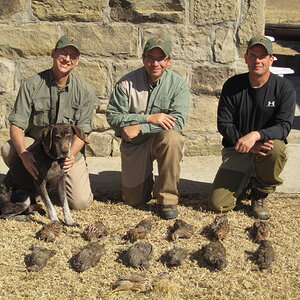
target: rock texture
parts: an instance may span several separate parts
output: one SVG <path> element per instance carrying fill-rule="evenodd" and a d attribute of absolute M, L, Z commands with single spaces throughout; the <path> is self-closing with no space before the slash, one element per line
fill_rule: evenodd
<path fill-rule="evenodd" d="M 247 41 L 252 35 L 264 33 L 264 0 L 214 0 L 210 1 L 196 0 L 159 0 L 155 1 L 121 0 L 88 0 L 84 1 L 64 0 L 59 1 L 51 0 L 0 0 L 0 73 L 2 79 L 0 85 L 0 139 L 1 145 L 8 137 L 8 118 L 22 79 L 51 66 L 50 52 L 58 38 L 63 34 L 71 33 L 82 39 L 83 48 L 81 60 L 75 71 L 96 87 L 97 97 L 93 130 L 87 152 L 91 156 L 119 156 L 119 139 L 114 136 L 105 119 L 105 109 L 115 82 L 124 74 L 142 65 L 141 57 L 143 45 L 148 38 L 158 34 L 168 38 L 172 41 L 172 57 L 171 68 L 183 76 L 187 81 L 191 91 L 191 106 L 184 133 L 186 142 L 185 155 L 201 155 L 220 154 L 221 140 L 216 127 L 216 115 L 218 98 L 224 81 L 232 75 L 241 71 L 244 66 L 243 57 Z M 292 0 L 289 8 L 298 6 L 298 1 Z M 270 11 L 273 4 L 269 4 L 266 11 Z M 282 14 L 290 19 L 292 14 Z"/>

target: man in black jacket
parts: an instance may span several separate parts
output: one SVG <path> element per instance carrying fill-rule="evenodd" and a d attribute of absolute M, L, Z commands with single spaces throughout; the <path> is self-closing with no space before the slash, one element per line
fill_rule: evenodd
<path fill-rule="evenodd" d="M 272 52 L 272 42 L 264 36 L 256 36 L 250 39 L 245 56 L 245 61 L 250 72 L 234 76 L 225 82 L 219 102 L 217 123 L 219 131 L 223 137 L 222 163 L 215 178 L 209 200 L 209 209 L 219 212 L 226 212 L 236 207 L 236 200 L 240 198 L 242 193 L 247 190 L 250 198 L 254 217 L 260 219 L 268 219 L 270 215 L 266 203 L 267 194 L 274 192 L 277 186 L 283 182 L 279 176 L 285 165 L 287 159 L 286 154 L 286 139 L 290 131 L 294 115 L 296 99 L 296 94 L 290 82 L 285 79 L 271 73 L 270 68 L 274 59 Z"/>

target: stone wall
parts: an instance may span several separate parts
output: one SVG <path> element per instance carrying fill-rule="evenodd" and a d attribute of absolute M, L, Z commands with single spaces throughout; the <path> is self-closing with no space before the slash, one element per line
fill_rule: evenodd
<path fill-rule="evenodd" d="M 148 38 L 156 34 L 171 39 L 173 50 L 171 68 L 182 75 L 187 81 L 191 91 L 191 100 L 189 116 L 184 132 L 186 140 L 185 155 L 204 155 L 220 153 L 220 136 L 217 132 L 216 123 L 216 111 L 219 93 L 224 82 L 229 76 L 245 70 L 243 59 L 246 42 L 252 35 L 264 33 L 264 1 L 260 0 L 143 0 L 82 0 L 0 0 L 0 143 L 8 138 L 8 123 L 7 118 L 14 102 L 21 79 L 51 66 L 50 52 L 56 41 L 61 35 L 69 33 L 81 38 L 83 42 L 83 55 L 76 71 L 95 86 L 97 93 L 97 101 L 95 107 L 94 130 L 90 137 L 88 155 L 102 156 L 119 155 L 119 142 L 106 122 L 105 109 L 114 84 L 122 75 L 140 66 L 143 45 Z"/>

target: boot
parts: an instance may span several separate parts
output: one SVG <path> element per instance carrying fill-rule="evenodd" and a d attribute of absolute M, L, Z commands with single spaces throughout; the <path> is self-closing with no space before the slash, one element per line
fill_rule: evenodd
<path fill-rule="evenodd" d="M 257 219 L 259 219 L 264 220 L 269 219 L 270 215 L 269 216 L 269 211 L 266 204 L 266 199 L 268 195 L 268 193 L 265 193 L 257 189 L 253 189 L 251 195 L 251 203 L 253 216 Z"/>

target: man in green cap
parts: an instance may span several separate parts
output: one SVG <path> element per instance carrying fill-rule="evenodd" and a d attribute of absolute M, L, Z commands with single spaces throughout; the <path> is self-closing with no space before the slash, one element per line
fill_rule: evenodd
<path fill-rule="evenodd" d="M 217 122 L 219 131 L 223 137 L 222 163 L 216 175 L 209 200 L 209 209 L 219 212 L 225 212 L 234 208 L 238 200 L 251 199 L 252 213 L 255 218 L 267 220 L 270 216 L 266 203 L 267 194 L 274 192 L 277 186 L 283 182 L 279 176 L 283 169 L 287 160 L 286 153 L 286 139 L 291 129 L 295 109 L 296 95 L 291 83 L 287 80 L 271 73 L 270 68 L 273 62 L 272 43 L 267 37 L 260 35 L 250 39 L 245 56 L 245 61 L 250 72 L 234 76 L 224 83 L 218 107 L 218 117 Z"/>
<path fill-rule="evenodd" d="M 180 164 L 183 154 L 183 141 L 181 133 L 188 112 L 189 94 L 187 86 L 183 78 L 174 72 L 167 69 L 171 59 L 171 49 L 170 42 L 160 37 L 155 37 L 148 40 L 145 45 L 142 57 L 144 66 L 127 74 L 118 81 L 111 96 L 107 110 L 107 120 L 111 127 L 115 130 L 116 136 L 121 137 L 122 185 L 123 200 L 128 204 L 135 207 L 143 205 L 152 198 L 156 198 L 161 208 L 161 217 L 165 219 L 172 219 L 177 217 L 178 213 L 178 185 L 180 174 Z M 158 175 L 154 184 L 153 173 L 153 160 L 157 160 L 158 168 Z"/>
<path fill-rule="evenodd" d="M 53 61 L 52 68 L 41 72 L 23 81 L 16 99 L 13 111 L 9 117 L 10 125 L 10 136 L 11 140 L 4 144 L 1 149 L 3 160 L 9 167 L 15 155 L 19 155 L 25 167 L 32 176 L 37 179 L 38 171 L 35 165 L 33 154 L 25 149 L 37 138 L 42 129 L 51 124 L 58 123 L 70 123 L 79 127 L 87 134 L 92 131 L 92 120 L 95 97 L 94 88 L 86 82 L 79 76 L 71 72 L 78 64 L 81 51 L 81 43 L 77 38 L 71 35 L 64 35 L 57 42 L 51 53 Z M 84 148 L 84 142 L 80 139 L 76 137 L 71 148 L 71 156 L 65 160 L 62 167 L 67 174 L 66 180 L 67 190 L 67 197 L 71 208 L 78 209 L 82 209 L 87 207 L 92 203 L 93 197 L 91 190 L 88 172 L 85 159 L 82 153 Z"/>

